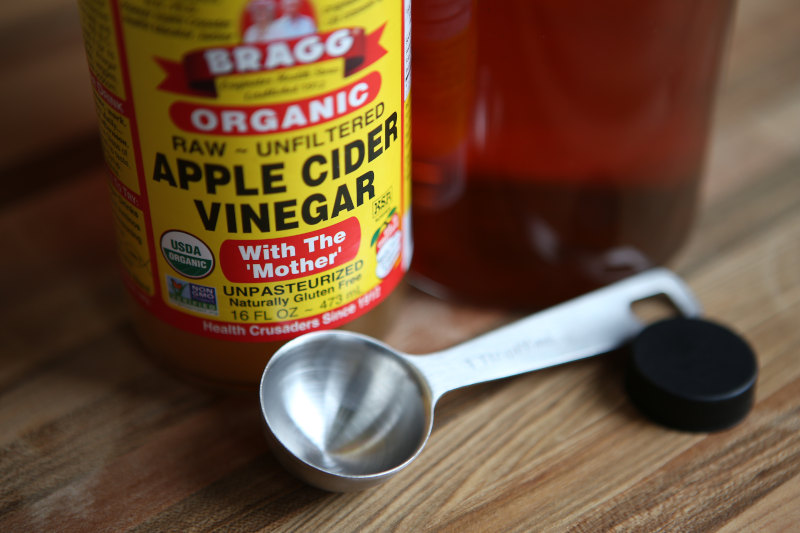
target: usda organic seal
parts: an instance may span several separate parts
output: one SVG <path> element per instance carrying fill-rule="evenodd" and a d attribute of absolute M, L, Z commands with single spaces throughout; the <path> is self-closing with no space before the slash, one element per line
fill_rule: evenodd
<path fill-rule="evenodd" d="M 214 255 L 206 244 L 195 236 L 181 231 L 172 230 L 164 233 L 161 238 L 161 249 L 165 259 L 175 271 L 189 278 L 202 278 L 208 275 L 214 268 Z"/>

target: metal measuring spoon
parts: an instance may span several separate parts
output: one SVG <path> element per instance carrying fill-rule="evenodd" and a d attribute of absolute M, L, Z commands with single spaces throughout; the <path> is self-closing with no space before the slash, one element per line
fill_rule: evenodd
<path fill-rule="evenodd" d="M 270 443 L 283 465 L 302 479 L 326 491 L 355 491 L 383 482 L 407 466 L 421 451 L 432 430 L 435 404 L 440 397 L 451 390 L 545 368 L 608 352 L 630 340 L 644 327 L 631 310 L 632 303 L 657 295 L 666 295 L 684 316 L 699 316 L 700 306 L 689 289 L 677 276 L 665 269 L 653 269 L 558 305 L 451 348 L 423 356 L 403 354 L 368 336 L 338 330 L 310 333 L 288 342 L 272 356 L 264 371 L 260 387 L 260 401 Z"/>

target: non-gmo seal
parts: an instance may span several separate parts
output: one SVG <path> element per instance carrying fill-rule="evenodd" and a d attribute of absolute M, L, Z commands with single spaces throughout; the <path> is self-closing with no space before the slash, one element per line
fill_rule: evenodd
<path fill-rule="evenodd" d="M 181 231 L 174 230 L 163 233 L 161 240 L 161 249 L 165 259 L 175 271 L 189 278 L 202 278 L 210 274 L 214 267 L 214 256 L 208 246 L 203 241 L 192 235 Z"/>

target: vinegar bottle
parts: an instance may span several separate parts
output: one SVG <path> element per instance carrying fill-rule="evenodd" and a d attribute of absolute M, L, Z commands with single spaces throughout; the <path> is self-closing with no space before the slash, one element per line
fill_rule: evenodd
<path fill-rule="evenodd" d="M 671 0 L 505 0 L 501 2 L 420 0 L 414 3 L 414 75 L 415 91 L 413 164 L 415 244 L 412 278 L 415 284 L 436 294 L 486 305 L 533 309 L 555 303 L 647 268 L 668 262 L 684 242 L 690 228 L 707 145 L 714 91 L 734 1 L 675 2 Z"/>
<path fill-rule="evenodd" d="M 354 10 L 350 4 L 331 0 L 206 0 L 202 2 L 155 2 L 151 0 L 80 0 L 84 39 L 99 121 L 123 275 L 134 304 L 133 323 L 144 344 L 168 366 L 198 380 L 232 386 L 255 385 L 269 357 L 285 340 L 316 330 L 343 326 L 378 335 L 391 316 L 391 299 L 410 263 L 410 0 L 387 0 Z"/>

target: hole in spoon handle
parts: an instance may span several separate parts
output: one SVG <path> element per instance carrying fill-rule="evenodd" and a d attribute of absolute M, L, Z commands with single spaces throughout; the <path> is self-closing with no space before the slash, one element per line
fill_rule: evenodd
<path fill-rule="evenodd" d="M 667 269 L 658 268 L 649 270 L 534 314 L 508 325 L 446 350 L 423 357 L 410 356 L 412 362 L 428 380 L 435 399 L 451 390 L 479 383 L 503 378 L 577 360 L 611 351 L 628 341 L 642 329 L 643 325 L 633 313 L 631 307 L 634 302 L 657 295 L 665 295 L 684 316 L 698 316 L 702 310 L 688 286 L 676 275 Z"/>

